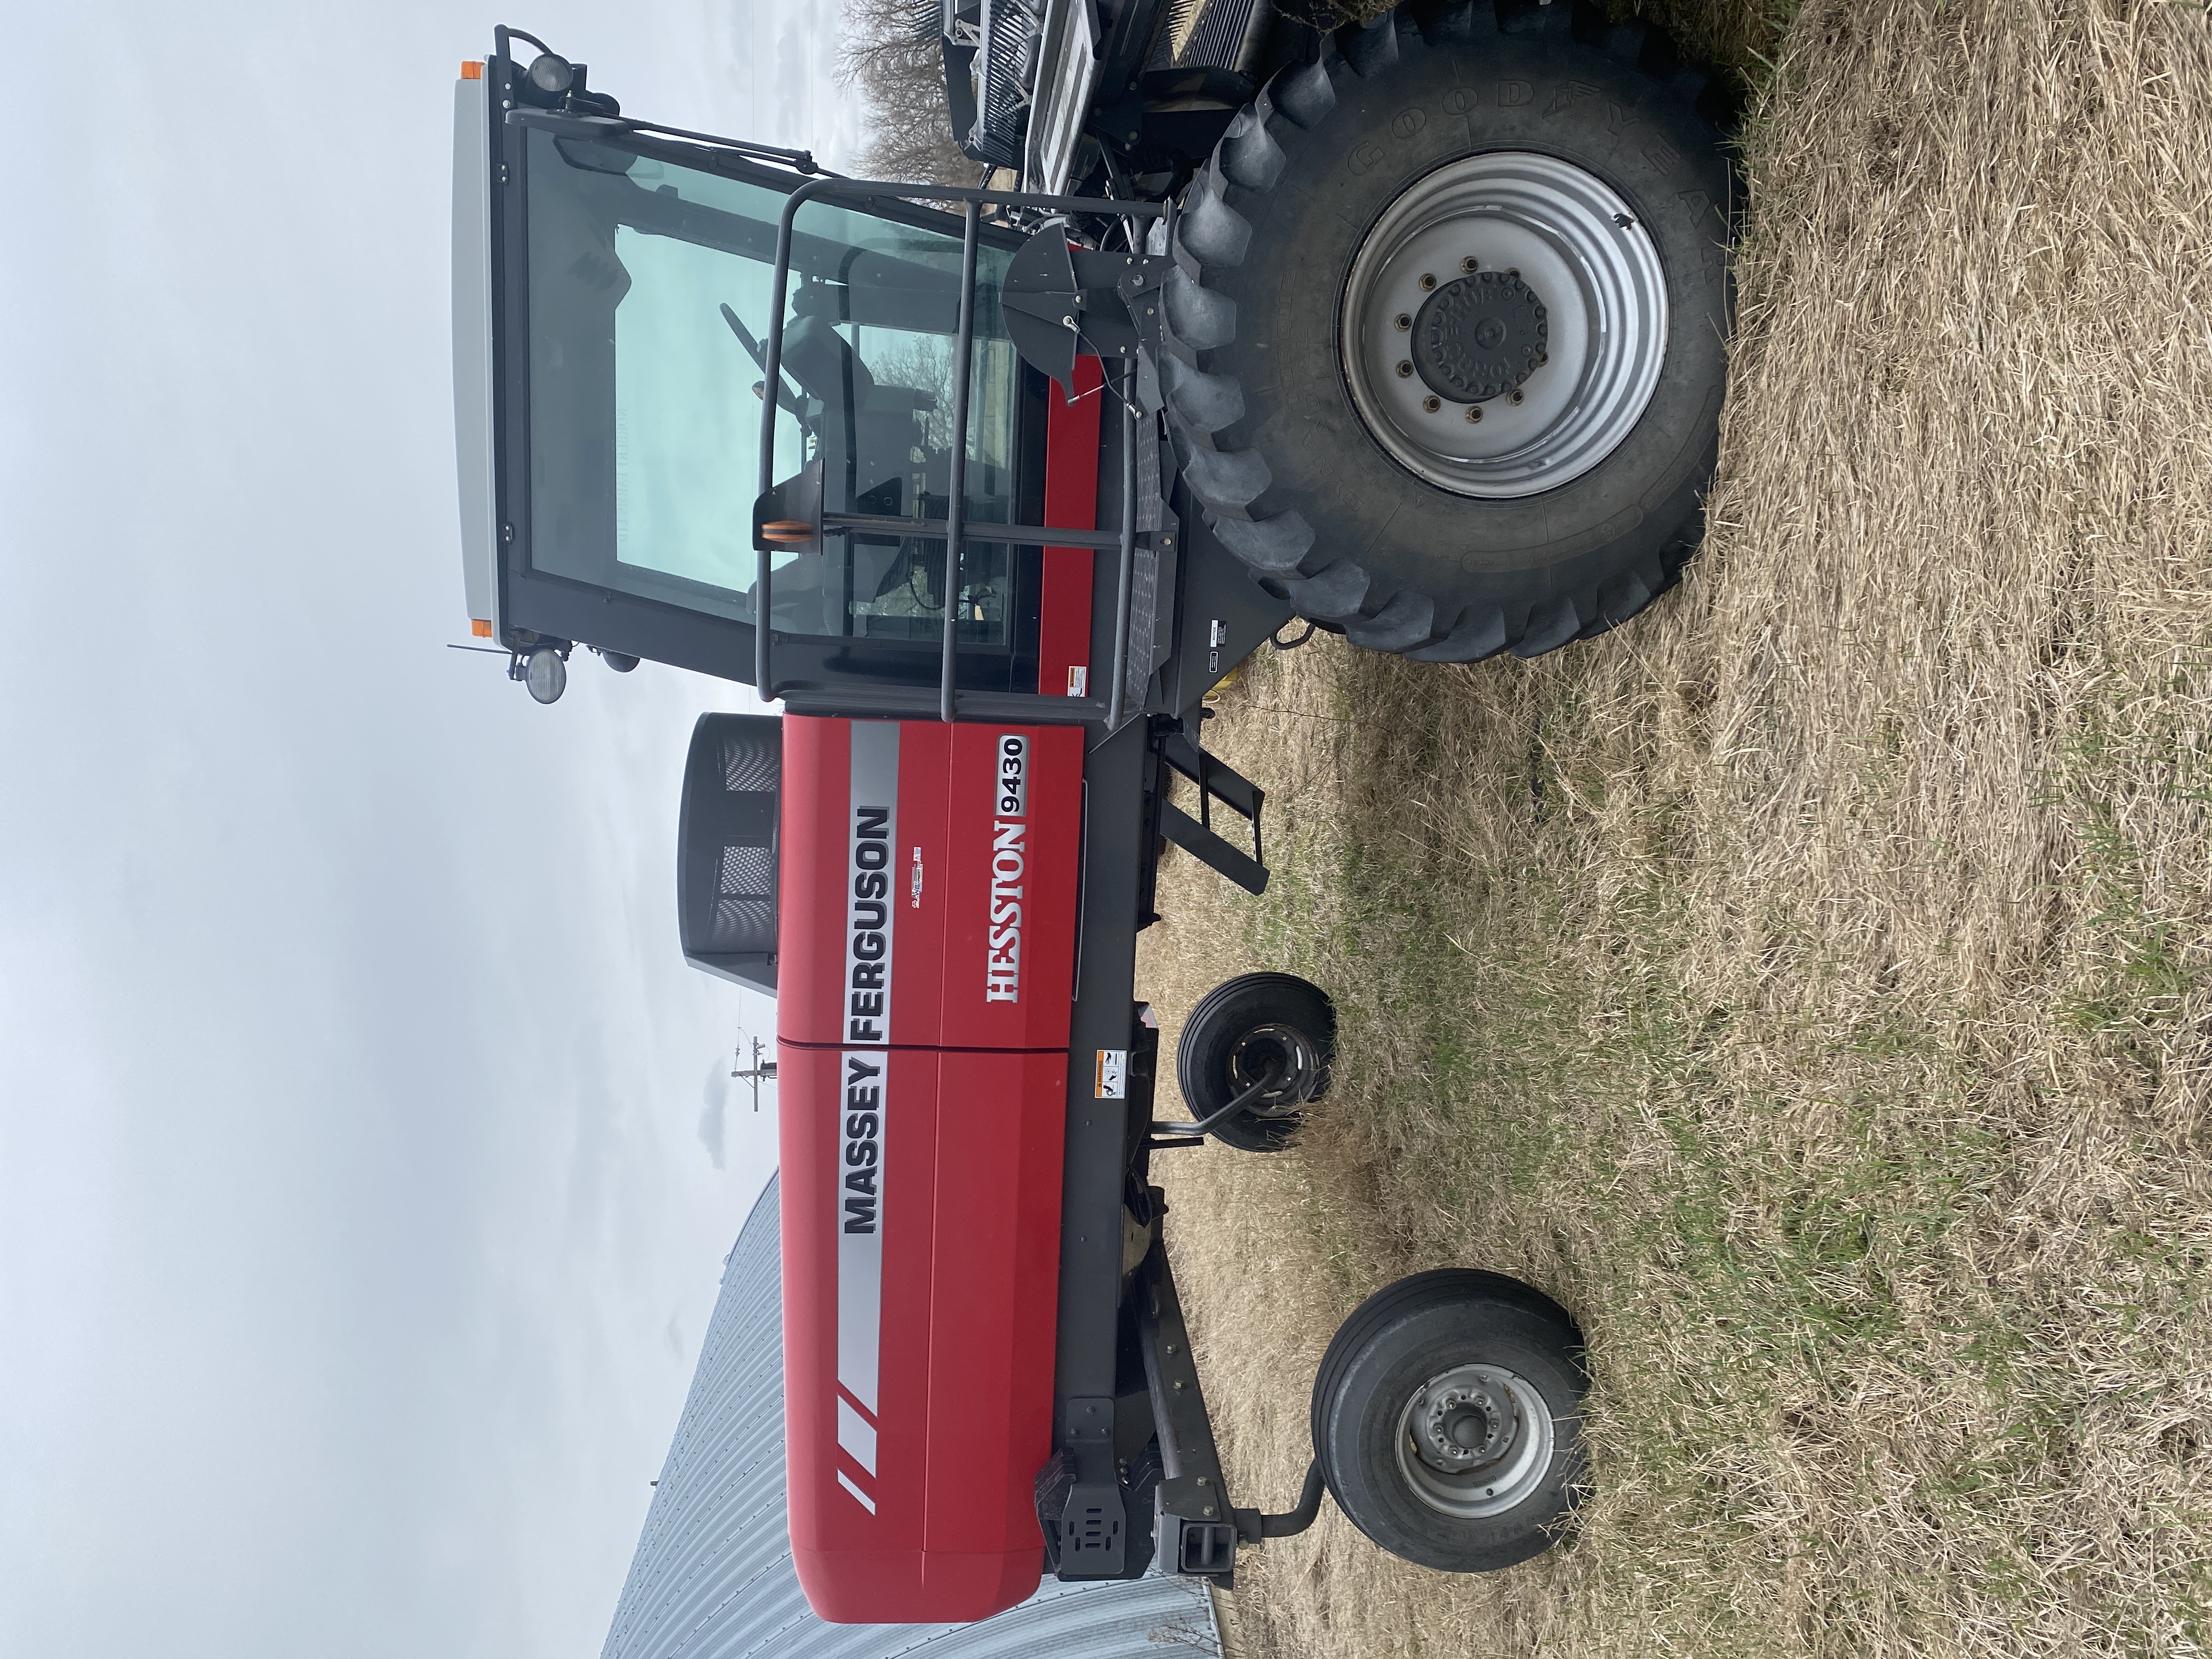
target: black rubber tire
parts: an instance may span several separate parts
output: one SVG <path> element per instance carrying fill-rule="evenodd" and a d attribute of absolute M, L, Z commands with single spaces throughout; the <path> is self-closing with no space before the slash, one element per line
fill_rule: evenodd
<path fill-rule="evenodd" d="M 1313 1045 L 1321 1062 L 1320 1077 L 1307 1099 L 1318 1100 L 1327 1093 L 1335 1025 L 1334 1006 L 1326 993 L 1302 978 L 1281 973 L 1247 974 L 1221 983 L 1200 1000 L 1184 1024 L 1176 1052 L 1176 1081 L 1194 1121 L 1223 1108 L 1241 1091 L 1231 1077 L 1231 1055 L 1238 1040 L 1262 1025 L 1279 1024 L 1292 1027 Z M 1210 1132 L 1224 1143 L 1241 1150 L 1262 1152 L 1279 1151 L 1288 1145 L 1304 1120 L 1299 1113 L 1267 1115 L 1243 1109 Z"/>
<path fill-rule="evenodd" d="M 1192 186 L 1176 232 L 1166 310 L 1172 337 L 1160 380 L 1184 477 L 1214 534 L 1271 591 L 1361 646 L 1434 660 L 1473 662 L 1507 649 L 1530 657 L 1627 620 L 1668 587 L 1702 532 L 1701 495 L 1714 466 L 1726 368 L 1731 173 L 1718 124 L 1725 111 L 1701 72 L 1681 66 L 1663 34 L 1642 22 L 1613 27 L 1594 6 L 1479 2 L 1418 11 L 1408 5 L 1366 28 L 1341 30 L 1316 64 L 1285 70 L 1237 117 Z M 1380 213 L 1421 176 L 1462 156 L 1493 149 L 1545 151 L 1574 162 L 1611 184 L 1654 236 L 1666 272 L 1670 312 L 1664 368 L 1648 408 L 1622 445 L 1590 471 L 1542 494 L 1511 500 L 1471 499 L 1428 483 L 1402 466 L 1371 436 L 1348 395 L 1337 345 L 1340 307 L 1353 255 Z"/>
<path fill-rule="evenodd" d="M 1327 1486 L 1340 1507 L 1370 1540 L 1401 1558 L 1440 1571 L 1494 1571 L 1528 1559 L 1557 1542 L 1581 1492 L 1583 1468 L 1579 1410 L 1588 1383 L 1580 1334 L 1568 1314 L 1534 1288 L 1503 1276 L 1469 1269 L 1440 1269 L 1402 1279 L 1368 1297 L 1336 1333 L 1317 1372 L 1311 1408 L 1312 1441 Z M 1554 1441 L 1550 1465 L 1528 1498 L 1500 1515 L 1478 1518 L 1449 1516 L 1418 1497 L 1397 1466 L 1395 1438 L 1400 1414 L 1426 1382 L 1461 1364 L 1489 1363 L 1507 1367 L 1535 1389 L 1551 1408 Z"/>

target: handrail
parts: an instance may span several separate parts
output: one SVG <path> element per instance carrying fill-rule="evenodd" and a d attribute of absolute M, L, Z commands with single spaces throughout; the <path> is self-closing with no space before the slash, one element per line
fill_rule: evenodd
<path fill-rule="evenodd" d="M 1004 526 L 992 526 L 995 534 L 971 535 L 963 523 L 969 357 L 972 348 L 975 274 L 981 206 L 1031 207 L 1057 212 L 1115 217 L 1173 218 L 1173 203 L 1103 202 L 1097 198 L 823 176 L 807 180 L 788 192 L 779 218 L 767 336 L 764 343 L 763 385 L 780 387 L 792 245 L 796 214 L 809 201 L 833 198 L 856 202 L 882 199 L 963 204 L 963 263 L 951 479 L 945 535 L 946 542 L 945 623 L 940 677 L 940 717 L 949 722 L 956 718 L 957 570 L 963 541 L 1005 542 Z M 1116 544 L 1121 555 L 1113 696 L 1109 700 L 1109 728 L 1119 724 L 1127 644 L 1128 593 L 1133 566 L 1134 465 L 1133 433 L 1124 446 L 1122 527 Z M 756 691 L 763 702 L 778 696 L 772 672 L 773 613 L 769 549 L 763 541 L 757 549 L 754 614 Z M 776 403 L 764 396 L 759 453 L 759 495 L 773 489 Z M 1051 545 L 1085 545 L 1073 532 L 1054 532 Z M 1124 373 L 1125 409 L 1134 381 Z"/>
<path fill-rule="evenodd" d="M 1120 726 L 1124 708 L 1134 562 L 1136 409 L 1133 396 L 1133 366 L 1125 368 L 1121 388 L 1122 415 L 1122 512 L 1118 539 L 1119 561 L 1116 589 L 1116 608 L 1107 724 L 1109 733 Z"/>
<path fill-rule="evenodd" d="M 955 343 L 954 388 L 945 538 L 943 641 L 940 675 L 940 718 L 948 724 L 955 720 L 957 635 L 968 447 L 968 431 L 974 325 L 975 279 L 980 227 L 979 204 L 970 201 L 964 204 L 961 276 Z"/>
<path fill-rule="evenodd" d="M 1097 550 L 1115 550 L 1121 545 L 1121 532 L 1078 530 L 990 520 L 968 522 L 962 531 L 963 540 L 970 544 L 1073 546 Z M 821 527 L 825 534 L 844 532 L 896 536 L 926 540 L 945 540 L 948 530 L 946 520 L 911 519 L 891 515 L 826 513 L 821 515 Z"/>

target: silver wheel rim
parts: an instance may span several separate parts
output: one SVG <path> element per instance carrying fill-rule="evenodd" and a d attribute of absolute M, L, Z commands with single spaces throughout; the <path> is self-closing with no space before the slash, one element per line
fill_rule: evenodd
<path fill-rule="evenodd" d="M 1432 1376 L 1408 1400 L 1400 1415 L 1396 1436 L 1398 1470 L 1416 1498 L 1432 1510 L 1460 1519 L 1480 1518 L 1502 1513 L 1522 1503 L 1541 1484 L 1552 1463 L 1556 1433 L 1549 1407 L 1532 1383 L 1504 1367 L 1470 1363 Z"/>
<path fill-rule="evenodd" d="M 1395 459 L 1432 485 L 1467 496 L 1508 500 L 1554 489 L 1589 471 L 1620 446 L 1644 416 L 1663 368 L 1668 315 L 1663 269 L 1650 236 L 1620 197 L 1595 175 L 1554 156 L 1501 150 L 1454 161 L 1416 182 L 1385 210 L 1354 258 L 1341 310 L 1340 356 L 1353 402 L 1368 429 Z M 1410 360 L 1402 318 L 1419 317 L 1437 286 L 1479 271 L 1514 273 L 1533 293 L 1547 313 L 1548 357 L 1510 392 L 1469 403 L 1405 368 Z"/>
<path fill-rule="evenodd" d="M 1231 1048 L 1228 1066 L 1231 1097 L 1262 1081 L 1271 1065 L 1280 1063 L 1283 1074 L 1242 1109 L 1259 1117 L 1275 1117 L 1296 1115 L 1309 1102 L 1320 1072 L 1320 1056 L 1311 1042 L 1294 1026 L 1268 1023 L 1254 1028 L 1239 1037 Z"/>

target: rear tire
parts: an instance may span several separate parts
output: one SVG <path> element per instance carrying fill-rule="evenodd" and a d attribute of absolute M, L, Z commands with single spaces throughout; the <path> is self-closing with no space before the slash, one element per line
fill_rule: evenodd
<path fill-rule="evenodd" d="M 1194 1120 L 1204 1119 L 1227 1105 L 1273 1066 L 1283 1071 L 1280 1081 L 1210 1132 L 1223 1141 L 1243 1151 L 1276 1152 L 1288 1145 L 1303 1121 L 1303 1108 L 1326 1095 L 1334 1053 L 1334 1010 L 1328 995 L 1305 980 L 1282 973 L 1254 973 L 1225 981 L 1202 998 L 1184 1024 L 1176 1054 L 1177 1082 Z"/>
<path fill-rule="evenodd" d="M 1328 1488 L 1345 1514 L 1376 1545 L 1407 1560 L 1446 1571 L 1496 1571 L 1548 1549 L 1566 1524 L 1583 1477 L 1580 1407 L 1587 1385 L 1580 1335 L 1566 1313 L 1533 1288 L 1495 1273 L 1447 1268 L 1416 1275 L 1379 1291 L 1350 1316 L 1332 1341 L 1316 1376 L 1310 1417 L 1315 1450 Z"/>
<path fill-rule="evenodd" d="M 1176 349 L 1161 380 L 1184 477 L 1218 539 L 1269 590 L 1363 647 L 1434 660 L 1474 661 L 1506 650 L 1530 657 L 1627 620 L 1667 588 L 1702 532 L 1700 496 L 1715 463 L 1726 364 L 1729 171 L 1704 74 L 1680 65 L 1664 36 L 1640 22 L 1612 26 L 1595 6 L 1477 2 L 1398 13 L 1336 36 L 1317 64 L 1286 69 L 1237 117 L 1189 192 L 1165 307 Z"/>

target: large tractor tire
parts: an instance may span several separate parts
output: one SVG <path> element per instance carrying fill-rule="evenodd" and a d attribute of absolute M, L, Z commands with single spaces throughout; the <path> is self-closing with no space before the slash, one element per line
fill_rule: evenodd
<path fill-rule="evenodd" d="M 1184 477 L 1216 535 L 1273 592 L 1361 646 L 1431 660 L 1476 661 L 1507 649 L 1529 657 L 1626 620 L 1670 584 L 1702 531 L 1700 495 L 1713 469 L 1724 384 L 1730 170 L 1704 75 L 1680 66 L 1664 37 L 1640 22 L 1612 27 L 1595 8 L 1480 1 L 1397 13 L 1328 41 L 1319 61 L 1285 70 L 1240 112 L 1189 191 L 1176 229 L 1166 311 L 1175 344 L 1161 382 Z"/>
<path fill-rule="evenodd" d="M 1402 1280 L 1372 1295 L 1338 1330 L 1316 1374 L 1310 1417 L 1316 1461 L 1340 1509 L 1370 1539 L 1401 1558 L 1443 1571 L 1497 1571 L 1540 1553 L 1563 1535 L 1585 1477 L 1580 1416 L 1588 1380 L 1581 1336 L 1568 1315 L 1534 1288 L 1492 1273 L 1441 1268 Z"/>

